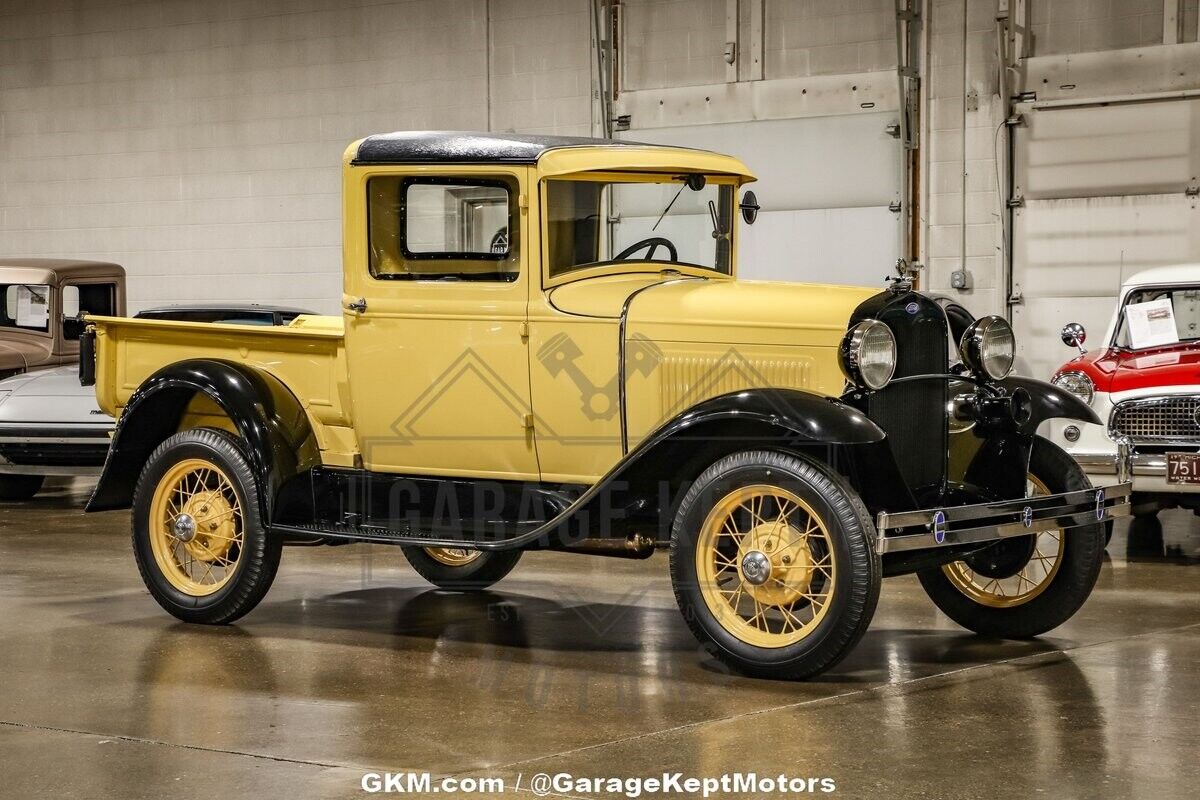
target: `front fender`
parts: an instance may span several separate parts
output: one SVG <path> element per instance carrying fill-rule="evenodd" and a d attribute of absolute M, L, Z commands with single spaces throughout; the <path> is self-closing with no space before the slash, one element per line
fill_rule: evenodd
<path fill-rule="evenodd" d="M 661 543 L 669 538 L 674 509 L 691 482 L 712 463 L 734 452 L 757 449 L 803 452 L 847 475 L 868 506 L 912 508 L 913 501 L 895 463 L 884 431 L 861 411 L 837 399 L 797 390 L 775 389 L 748 389 L 711 398 L 676 416 L 648 435 L 576 504 L 569 516 L 592 521 L 590 535 L 604 538 L 657 525 L 654 537 Z M 627 509 L 630 519 L 597 532 L 594 520 L 611 516 L 611 509 Z"/>
<path fill-rule="evenodd" d="M 1000 383 L 1010 393 L 1017 388 L 1021 388 L 1028 392 L 1031 400 L 1031 417 L 1020 429 L 1023 434 L 1034 434 L 1041 423 L 1049 419 L 1064 418 L 1100 425 L 1100 420 L 1093 409 L 1078 397 L 1047 382 L 1020 376 L 1011 376 Z"/>
<path fill-rule="evenodd" d="M 198 394 L 206 395 L 229 417 L 244 444 L 248 460 L 258 480 L 261 506 L 266 519 L 271 519 L 273 500 L 284 480 L 320 462 L 315 437 L 301 403 L 275 376 L 247 365 L 211 359 L 196 359 L 167 365 L 149 377 L 134 392 L 117 423 L 100 480 L 87 507 L 87 512 L 129 507 L 137 480 L 148 457 L 159 444 L 179 430 L 180 421 L 191 399 Z"/>

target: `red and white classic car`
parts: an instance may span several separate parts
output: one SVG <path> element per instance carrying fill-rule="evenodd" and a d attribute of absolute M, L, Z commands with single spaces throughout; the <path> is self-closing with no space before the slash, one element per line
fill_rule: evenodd
<path fill-rule="evenodd" d="M 1117 308 L 1099 345 L 1090 351 L 1084 348 L 1086 334 L 1081 324 L 1069 323 L 1062 331 L 1063 342 L 1079 349 L 1080 354 L 1060 367 L 1051 382 L 1089 402 L 1102 422 L 1098 425 L 1071 420 L 1051 423 L 1051 439 L 1069 452 L 1097 486 L 1118 482 L 1117 450 L 1123 443 L 1132 449 L 1134 515 L 1151 515 L 1165 507 L 1180 506 L 1200 510 L 1200 264 L 1155 268 L 1135 274 L 1121 288 Z"/>

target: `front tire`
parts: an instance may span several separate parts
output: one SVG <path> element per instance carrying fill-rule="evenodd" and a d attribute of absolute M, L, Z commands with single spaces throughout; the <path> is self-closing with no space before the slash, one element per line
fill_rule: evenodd
<path fill-rule="evenodd" d="M 878 599 L 882 565 L 874 549 L 874 527 L 860 499 L 842 477 L 821 464 L 797 455 L 766 451 L 748 451 L 724 457 L 706 470 L 686 493 L 673 523 L 670 557 L 671 578 L 678 605 L 694 635 L 722 661 L 748 675 L 772 678 L 799 679 L 816 675 L 839 662 L 867 630 Z"/>
<path fill-rule="evenodd" d="M 0 479 L 0 501 L 17 502 L 31 499 L 42 488 L 45 478 L 39 475 L 2 475 Z"/>
<path fill-rule="evenodd" d="M 262 600 L 274 579 L 281 556 L 281 539 L 269 536 L 260 516 L 257 482 L 239 439 L 224 431 L 200 427 L 178 433 L 165 440 L 151 455 L 139 478 L 133 499 L 132 530 L 133 549 L 144 584 L 158 603 L 172 615 L 186 622 L 224 625 L 244 616 Z"/>
<path fill-rule="evenodd" d="M 494 551 L 488 552 L 458 548 L 441 548 L 413 546 L 402 546 L 403 554 L 415 571 L 432 584 L 443 589 L 462 591 L 476 591 L 486 589 L 506 576 L 515 567 L 521 556 L 521 550 Z"/>
<path fill-rule="evenodd" d="M 1090 595 L 1103 564 L 1107 527 L 1099 523 L 1062 530 L 1055 530 L 1004 540 L 963 560 L 918 572 L 921 585 L 937 607 L 958 624 L 979 634 L 1001 638 L 1032 638 L 1054 629 L 1075 614 Z M 1032 447 L 1028 478 L 1033 494 L 1053 494 L 1092 488 L 1086 474 L 1064 450 L 1037 436 Z"/>

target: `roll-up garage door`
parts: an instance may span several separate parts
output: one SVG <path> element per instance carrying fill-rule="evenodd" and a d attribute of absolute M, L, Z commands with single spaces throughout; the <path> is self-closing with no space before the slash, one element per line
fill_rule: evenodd
<path fill-rule="evenodd" d="M 762 210 L 754 226 L 743 226 L 738 244 L 739 274 L 744 279 L 785 280 L 881 286 L 900 252 L 898 215 L 888 207 L 900 197 L 899 141 L 887 133 L 887 126 L 897 121 L 895 112 L 697 125 L 627 131 L 622 137 L 652 143 L 687 146 L 731 154 L 743 160 L 759 180 L 749 186 L 756 194 Z"/>
<path fill-rule="evenodd" d="M 1114 105 L 1021 108 L 1025 124 L 1014 131 L 1014 195 L 1024 199 L 1013 215 L 1013 321 L 1018 343 L 1018 371 L 1045 379 L 1072 354 L 1059 340 L 1058 330 L 1069 321 L 1084 323 L 1089 335 L 1088 347 L 1098 347 L 1114 308 L 1119 286 L 1135 272 L 1155 266 L 1200 261 L 1200 210 L 1188 187 L 1196 187 L 1200 169 L 1200 99 L 1176 99 Z"/>

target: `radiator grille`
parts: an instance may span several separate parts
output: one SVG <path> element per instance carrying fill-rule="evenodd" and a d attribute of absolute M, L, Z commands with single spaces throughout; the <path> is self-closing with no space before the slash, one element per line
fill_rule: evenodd
<path fill-rule="evenodd" d="M 1118 404 L 1111 414 L 1111 429 L 1115 435 L 1128 437 L 1135 442 L 1158 442 L 1170 440 L 1200 440 L 1200 396 L 1179 396 L 1175 397 L 1149 398 L 1129 401 Z"/>
<path fill-rule="evenodd" d="M 898 466 L 910 487 L 915 489 L 940 483 L 946 471 L 948 424 L 946 413 L 946 381 L 930 380 L 895 384 L 873 395 L 869 401 L 868 414 L 886 433 Z M 918 295 L 910 295 L 896 299 L 876 316 L 891 328 L 897 343 L 897 366 L 894 378 L 918 375 L 945 374 L 948 369 L 947 328 L 944 315 L 936 304 Z"/>

